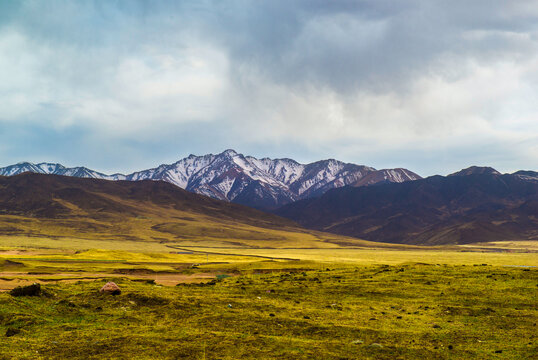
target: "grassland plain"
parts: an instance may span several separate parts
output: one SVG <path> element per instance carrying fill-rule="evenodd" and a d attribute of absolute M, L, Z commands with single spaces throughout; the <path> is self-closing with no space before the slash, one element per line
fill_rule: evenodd
<path fill-rule="evenodd" d="M 532 359 L 538 351 L 536 338 L 538 318 L 538 274 L 536 253 L 517 244 L 497 244 L 488 245 L 494 251 L 482 252 L 486 245 L 471 251 L 469 247 L 431 250 L 373 249 L 267 249 L 193 248 L 176 252 L 54 249 L 35 249 L 19 247 L 4 247 L 0 253 L 0 271 L 5 284 L 37 281 L 43 283 L 44 295 L 36 297 L 13 297 L 7 292 L 0 292 L 0 359 L 60 359 L 73 358 L 102 359 L 233 359 L 237 358 L 268 359 L 415 359 L 419 358 L 434 359 Z M 121 295 L 107 297 L 97 291 L 108 280 L 116 281 L 123 291 Z M 178 277 L 168 283 L 178 286 L 161 286 L 164 275 Z M 183 277 L 195 277 L 201 284 L 189 284 Z M 495 252 L 499 247 L 517 252 Z"/>
<path fill-rule="evenodd" d="M 283 261 L 278 272 L 273 263 L 272 272 L 260 272 L 249 267 L 243 272 L 243 264 L 235 269 L 242 275 L 222 279 L 211 285 L 183 285 L 167 287 L 119 278 L 114 279 L 124 291 L 118 296 L 107 296 L 97 293 L 104 281 L 53 284 L 44 286 L 47 295 L 36 297 L 13 297 L 6 292 L 0 294 L 0 329 L 5 334 L 10 329 L 12 336 L 4 337 L 0 343 L 0 359 L 50 359 L 83 358 L 153 359 L 310 358 L 328 359 L 357 358 L 388 359 L 500 358 L 531 359 L 538 350 L 536 343 L 537 302 L 536 269 L 483 266 L 430 265 L 426 264 L 350 266 L 312 269 L 312 263 L 304 263 L 302 268 L 289 269 Z"/>

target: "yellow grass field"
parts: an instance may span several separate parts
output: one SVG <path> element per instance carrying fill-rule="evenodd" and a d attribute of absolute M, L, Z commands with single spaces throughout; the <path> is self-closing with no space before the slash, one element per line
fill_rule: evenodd
<path fill-rule="evenodd" d="M 263 245 L 276 248 L 264 248 L 225 242 L 220 247 L 212 239 L 208 240 L 209 246 L 193 246 L 184 242 L 175 242 L 114 240 L 62 237 L 38 237 L 8 236 L 0 237 L 0 290 L 7 290 L 24 283 L 106 278 L 120 275 L 128 278 L 151 279 L 163 284 L 172 285 L 182 282 L 205 281 L 208 274 L 229 273 L 240 270 L 292 268 L 307 268 L 320 269 L 326 266 L 348 267 L 370 265 L 395 265 L 421 263 L 436 265 L 462 265 L 525 266 L 538 267 L 538 242 L 524 242 L 490 243 L 474 245 L 438 247 L 423 247 L 373 243 L 359 240 L 339 239 L 335 237 L 331 243 L 326 243 L 308 234 L 291 234 L 300 238 L 296 241 L 302 248 L 280 248 L 282 241 L 262 241 Z M 256 240 L 242 239 L 247 244 Z M 346 245 L 337 245 L 340 240 Z"/>
<path fill-rule="evenodd" d="M 195 241 L 130 240 L 123 238 L 20 236 L 0 236 L 0 338 L 0 359 L 64 359 L 68 358 L 109 359 L 238 359 L 341 359 L 345 358 L 376 359 L 530 359 L 538 350 L 534 337 L 537 314 L 538 249 L 536 242 L 491 243 L 465 246 L 425 247 L 380 244 L 331 236 L 294 233 L 284 241 L 242 239 Z M 39 282 L 43 295 L 21 298 L 10 295 L 10 289 Z M 119 296 L 102 295 L 97 291 L 108 281 L 115 281 L 123 291 Z M 284 248 L 295 241 L 300 248 Z"/>

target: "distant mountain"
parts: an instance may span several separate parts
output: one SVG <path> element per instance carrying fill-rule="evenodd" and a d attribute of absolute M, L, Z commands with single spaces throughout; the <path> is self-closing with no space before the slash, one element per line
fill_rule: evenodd
<path fill-rule="evenodd" d="M 232 150 L 227 150 L 220 154 L 200 156 L 191 155 L 171 165 L 162 165 L 157 168 L 138 172 L 127 176 L 127 180 L 154 179 L 167 181 L 193 192 L 262 209 L 272 208 L 301 199 L 319 196 L 331 189 L 353 184 L 369 174 L 379 172 L 373 168 L 367 166 L 344 163 L 333 159 L 320 161 L 308 164 L 301 164 L 291 159 L 274 159 L 265 158 L 259 159 L 249 156 L 245 156 Z M 400 176 L 381 178 L 385 181 L 401 181 L 414 180 L 421 177 L 409 171 L 403 172 L 399 169 L 393 171 Z"/>
<path fill-rule="evenodd" d="M 274 159 L 264 158 L 260 159 L 240 154 L 231 149 L 216 155 L 210 154 L 202 156 L 191 155 L 175 163 L 126 175 L 117 174 L 107 175 L 83 167 L 73 168 L 66 168 L 59 164 L 41 164 L 21 163 L 0 169 L 0 175 L 9 176 L 29 172 L 113 180 L 161 180 L 171 183 L 189 191 L 219 199 L 263 209 L 272 209 L 297 200 L 320 196 L 328 190 L 348 185 L 361 186 L 389 182 L 401 182 L 420 179 L 420 176 L 406 169 L 393 169 L 377 170 L 370 167 L 341 162 L 333 159 L 320 161 L 308 164 L 301 164 L 291 159 Z"/>
<path fill-rule="evenodd" d="M 354 183 L 350 184 L 350 185 L 355 187 L 372 185 L 386 183 L 399 183 L 407 181 L 421 179 L 420 176 L 406 169 L 400 168 L 394 169 L 384 169 L 371 172 Z"/>
<path fill-rule="evenodd" d="M 75 177 L 86 178 L 90 178 L 112 180 L 125 180 L 127 176 L 119 174 L 108 175 L 88 169 L 89 168 L 81 167 L 67 168 L 60 164 L 54 163 L 43 163 L 35 164 L 27 162 L 22 162 L 17 164 L 5 167 L 0 169 L 0 176 L 13 176 L 28 172 L 33 173 L 58 175 Z"/>
<path fill-rule="evenodd" d="M 289 204 L 275 211 L 276 214 L 292 219 L 309 228 L 376 241 L 412 244 L 456 244 L 504 240 L 538 240 L 538 173 L 530 171 L 522 171 L 503 175 L 491 168 L 468 168 L 450 176 L 435 176 L 410 182 L 386 184 L 359 188 L 346 187 L 329 191 L 319 198 L 308 199 Z"/>
<path fill-rule="evenodd" d="M 484 174 L 497 175 L 501 175 L 501 173 L 494 169 L 490 167 L 484 167 L 472 166 L 467 168 L 451 174 L 448 176 L 460 176 L 473 175 Z"/>

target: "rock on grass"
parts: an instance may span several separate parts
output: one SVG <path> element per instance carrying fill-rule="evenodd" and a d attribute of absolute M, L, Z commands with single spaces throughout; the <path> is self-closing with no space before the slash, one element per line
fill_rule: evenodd
<path fill-rule="evenodd" d="M 100 289 L 100 293 L 102 293 L 114 295 L 119 295 L 121 294 L 121 290 L 118 286 L 118 285 L 113 282 L 108 282 Z"/>

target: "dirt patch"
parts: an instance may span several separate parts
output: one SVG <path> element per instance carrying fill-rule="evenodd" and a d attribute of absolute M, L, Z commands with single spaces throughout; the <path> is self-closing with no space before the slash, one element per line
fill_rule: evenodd
<path fill-rule="evenodd" d="M 26 256 L 35 255 L 43 255 L 43 251 L 38 251 L 18 250 L 0 250 L 0 256 L 5 255 L 28 255 Z"/>
<path fill-rule="evenodd" d="M 19 279 L 0 279 L 0 292 L 6 292 L 11 290 L 19 286 L 23 286 L 31 284 L 36 281 L 25 280 Z"/>
<path fill-rule="evenodd" d="M 212 273 L 200 273 L 188 275 L 184 274 L 172 274 L 160 273 L 162 274 L 143 275 L 139 275 L 135 277 L 138 278 L 150 280 L 155 280 L 156 283 L 167 286 L 174 286 L 180 283 L 200 283 L 205 282 L 209 280 L 215 279 L 216 274 Z M 133 276 L 129 276 L 129 278 L 136 278 Z"/>
<path fill-rule="evenodd" d="M 18 286 L 22 286 L 31 284 L 35 282 L 40 283 L 68 283 L 80 281 L 92 281 L 100 279 L 109 279 L 112 277 L 118 277 L 118 274 L 102 273 L 80 273 L 76 274 L 68 273 L 61 273 L 53 274 L 49 277 L 13 272 L 9 273 L 3 272 L 0 279 L 0 291 L 8 291 Z M 198 273 L 189 275 L 176 273 L 158 273 L 142 274 L 121 274 L 121 277 L 133 280 L 153 280 L 158 284 L 166 286 L 174 286 L 181 283 L 202 283 L 216 278 L 217 273 Z"/>

